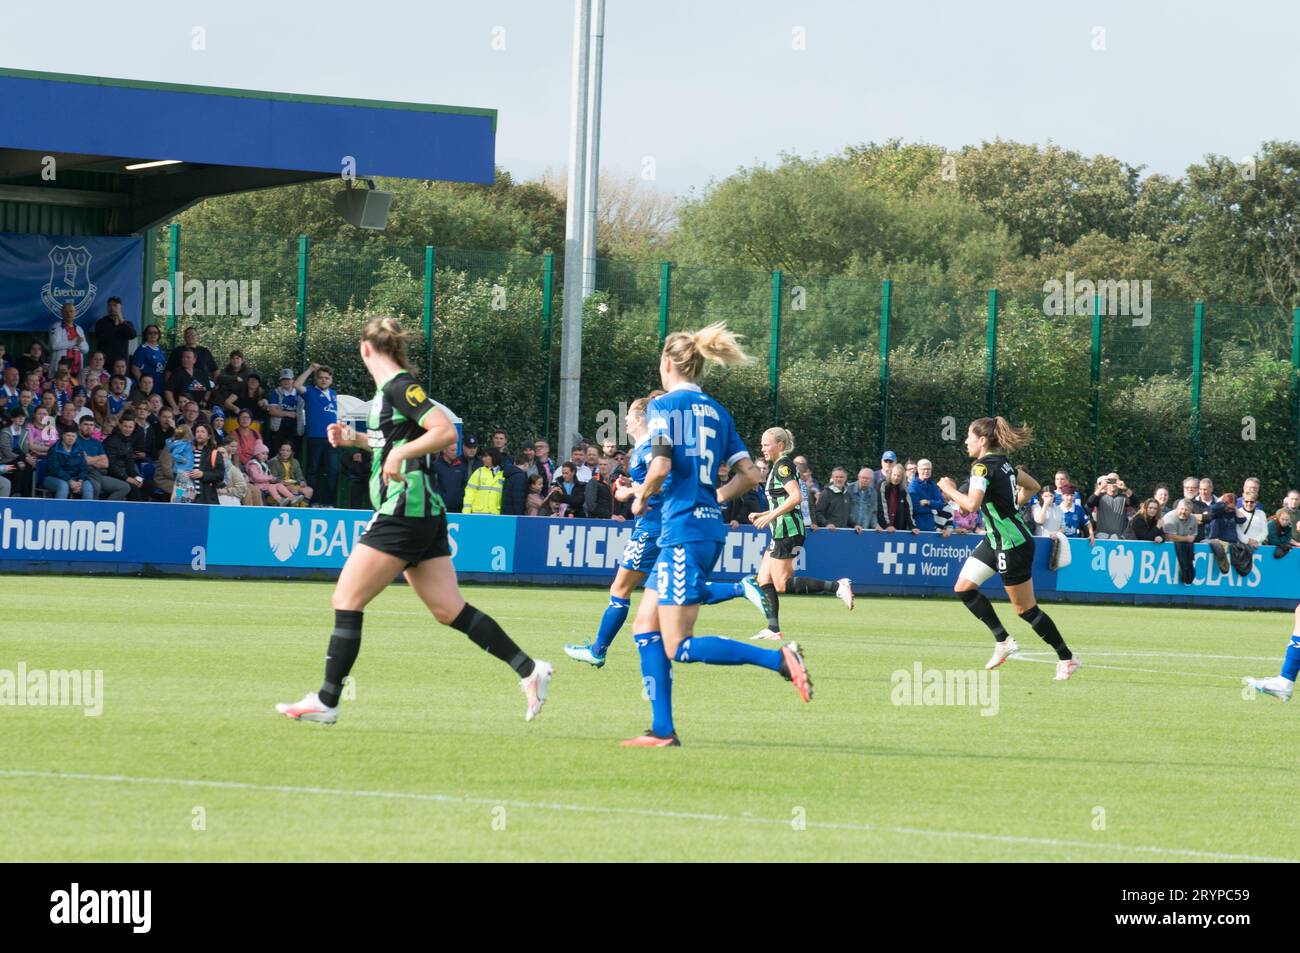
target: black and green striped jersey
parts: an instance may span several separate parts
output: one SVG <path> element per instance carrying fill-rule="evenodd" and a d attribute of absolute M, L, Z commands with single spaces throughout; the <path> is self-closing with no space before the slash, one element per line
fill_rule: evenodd
<path fill-rule="evenodd" d="M 369 444 L 373 455 L 370 488 L 371 503 L 378 513 L 390 516 L 420 518 L 436 516 L 446 511 L 441 496 L 436 490 L 431 455 L 403 462 L 404 481 L 391 481 L 385 484 L 382 477 L 383 464 L 392 449 L 415 440 L 426 433 L 422 423 L 436 407 L 410 373 L 402 369 L 380 385 L 372 402 L 368 423 Z"/>
<path fill-rule="evenodd" d="M 798 480 L 795 466 L 791 457 L 782 455 L 770 468 L 765 487 L 770 512 L 780 507 L 790 497 L 785 488 L 786 483 Z M 778 518 L 769 525 L 773 539 L 781 539 L 805 534 L 805 528 L 801 508 L 797 506 L 791 511 Z"/>
<path fill-rule="evenodd" d="M 1006 550 L 1032 542 L 1032 534 L 1017 509 L 1017 471 L 1004 454 L 989 454 L 979 459 L 971 468 L 969 490 L 984 489 L 981 511 L 989 544 L 996 550 Z"/>

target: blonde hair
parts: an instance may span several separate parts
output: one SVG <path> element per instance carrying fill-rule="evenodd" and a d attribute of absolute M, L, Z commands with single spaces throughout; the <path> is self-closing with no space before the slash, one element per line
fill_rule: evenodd
<path fill-rule="evenodd" d="M 655 389 L 645 396 L 634 400 L 629 407 L 629 413 L 638 417 L 645 417 L 649 402 L 666 392 L 661 389 Z"/>
<path fill-rule="evenodd" d="M 989 449 L 1013 452 L 1027 445 L 1032 439 L 1032 429 L 1027 425 L 1015 428 L 1002 416 L 978 418 L 970 424 L 970 428 L 975 435 L 986 439 Z"/>
<path fill-rule="evenodd" d="M 790 431 L 779 427 L 773 427 L 766 430 L 762 435 L 762 439 L 772 439 L 781 443 L 785 454 L 794 451 L 794 438 Z"/>
<path fill-rule="evenodd" d="M 686 379 L 693 382 L 703 376 L 705 360 L 725 366 L 744 364 L 752 360 L 740 346 L 740 336 L 728 330 L 724 322 L 717 322 L 694 332 L 675 332 L 666 338 L 662 354 L 670 359 L 678 373 Z"/>
<path fill-rule="evenodd" d="M 187 441 L 192 439 L 192 435 L 190 429 L 187 425 L 182 424 L 173 428 L 172 439 L 180 441 Z"/>
<path fill-rule="evenodd" d="M 364 326 L 360 340 L 370 343 L 376 351 L 389 357 L 406 370 L 410 370 L 407 354 L 407 343 L 410 337 L 397 319 L 389 316 L 374 317 Z"/>

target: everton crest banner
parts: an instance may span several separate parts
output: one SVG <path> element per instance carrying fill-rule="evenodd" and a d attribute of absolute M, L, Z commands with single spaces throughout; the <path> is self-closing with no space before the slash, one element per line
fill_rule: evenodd
<path fill-rule="evenodd" d="M 97 319 L 107 314 L 107 301 L 111 296 L 121 298 L 123 315 L 134 321 L 141 313 L 143 239 L 139 237 L 59 236 L 0 233 L 0 329 L 46 332 L 60 317 L 65 302 L 75 306 L 77 325 L 89 329 Z"/>

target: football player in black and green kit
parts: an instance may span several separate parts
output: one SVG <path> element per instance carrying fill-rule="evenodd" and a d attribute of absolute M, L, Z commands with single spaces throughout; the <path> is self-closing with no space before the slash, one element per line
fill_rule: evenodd
<path fill-rule="evenodd" d="M 982 513 L 986 537 L 965 562 L 954 589 L 968 609 L 990 629 L 996 641 L 995 651 L 985 669 L 995 669 L 1019 649 L 1017 641 L 1004 630 L 989 599 L 979 592 L 979 586 L 998 572 L 1014 609 L 1058 655 L 1055 680 L 1067 680 L 1081 665 L 1063 640 L 1053 620 L 1036 605 L 1031 575 L 1035 547 L 1034 538 L 1017 509 L 1036 494 L 1040 487 L 1025 471 L 1014 468 L 1006 456 L 1027 444 L 1031 437 L 1030 427 L 1014 428 L 1001 416 L 972 421 L 965 440 L 967 452 L 974 459 L 967 493 L 960 492 L 951 478 L 945 477 L 937 484 L 945 497 L 964 511 Z"/>
<path fill-rule="evenodd" d="M 297 702 L 276 704 L 276 710 L 292 719 L 330 724 L 336 722 L 342 686 L 359 653 L 364 608 L 401 573 L 438 621 L 465 633 L 473 642 L 514 669 L 527 700 L 525 719 L 531 721 L 545 702 L 553 666 L 525 654 L 491 617 L 467 604 L 460 594 L 450 552 L 444 504 L 434 485 L 433 456 L 457 442 L 455 427 L 411 375 L 407 362 L 405 333 L 395 318 L 383 317 L 370 320 L 361 334 L 360 355 L 379 389 L 371 404 L 367 433 L 358 435 L 338 423 L 330 425 L 328 435 L 332 446 L 368 447 L 374 452 L 370 491 L 375 514 L 342 569 L 332 599 L 335 617 L 321 689 Z"/>
<path fill-rule="evenodd" d="M 764 432 L 761 442 L 762 455 L 770 464 L 765 490 L 769 507 L 767 511 L 750 515 L 749 519 L 758 530 L 769 529 L 772 537 L 757 574 L 757 581 L 766 601 L 767 627 L 752 638 L 778 640 L 783 639 L 779 619 L 779 593 L 834 593 L 852 610 L 854 602 L 851 580 L 846 577 L 833 581 L 793 577 L 794 561 L 805 544 L 805 529 L 801 507 L 802 497 L 794 462 L 790 455 L 793 450 L 793 438 L 789 431 L 775 426 Z"/>

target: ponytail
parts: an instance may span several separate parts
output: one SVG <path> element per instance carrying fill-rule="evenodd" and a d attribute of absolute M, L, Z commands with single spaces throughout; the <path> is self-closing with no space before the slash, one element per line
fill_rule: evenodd
<path fill-rule="evenodd" d="M 1017 451 L 1028 444 L 1032 439 L 1032 428 L 1028 425 L 1014 427 L 1002 416 L 978 418 L 970 424 L 971 430 L 976 436 L 985 438 L 991 450 L 997 449 L 1009 453 Z"/>
<path fill-rule="evenodd" d="M 705 360 L 724 366 L 747 364 L 751 359 L 743 350 L 740 344 L 740 336 L 727 329 L 725 322 L 717 322 L 695 332 L 675 332 L 666 338 L 663 354 L 669 358 L 680 375 L 690 381 L 695 381 L 703 375 Z"/>
<path fill-rule="evenodd" d="M 765 431 L 762 436 L 763 439 L 771 439 L 780 443 L 783 448 L 783 454 L 787 454 L 793 452 L 794 448 L 794 438 L 790 431 L 779 427 L 772 427 Z"/>

